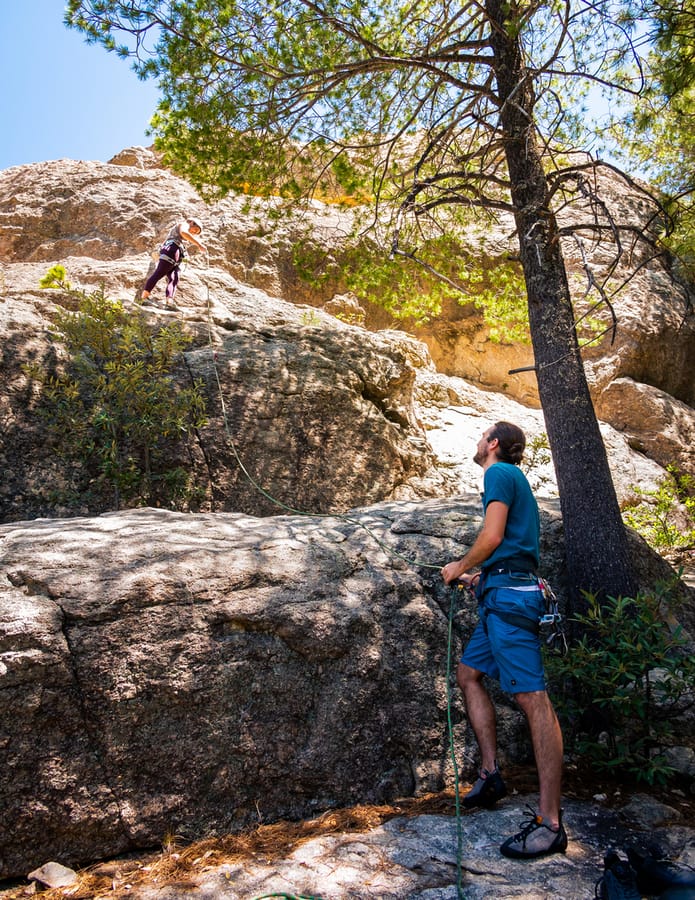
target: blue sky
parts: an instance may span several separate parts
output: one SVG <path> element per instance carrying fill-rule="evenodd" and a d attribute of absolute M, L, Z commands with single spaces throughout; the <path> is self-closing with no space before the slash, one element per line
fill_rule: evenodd
<path fill-rule="evenodd" d="M 0 70 L 2 85 L 0 92 L 0 170 L 15 165 L 63 158 L 106 161 L 125 147 L 152 143 L 144 132 L 159 100 L 155 82 L 141 82 L 125 61 L 95 45 L 87 45 L 81 33 L 66 28 L 62 23 L 64 8 L 63 0 L 0 0 Z"/>

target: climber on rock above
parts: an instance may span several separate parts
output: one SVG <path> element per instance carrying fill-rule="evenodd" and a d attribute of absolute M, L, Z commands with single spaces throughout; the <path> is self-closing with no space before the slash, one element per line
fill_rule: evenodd
<path fill-rule="evenodd" d="M 142 301 L 147 301 L 152 291 L 159 280 L 165 276 L 167 277 L 166 298 L 167 306 L 173 305 L 173 300 L 179 281 L 179 266 L 185 255 L 185 242 L 190 242 L 206 253 L 206 247 L 196 236 L 202 234 L 202 226 L 198 219 L 192 218 L 187 218 L 171 228 L 164 242 L 160 248 L 158 263 L 151 275 L 146 280 L 141 297 Z"/>

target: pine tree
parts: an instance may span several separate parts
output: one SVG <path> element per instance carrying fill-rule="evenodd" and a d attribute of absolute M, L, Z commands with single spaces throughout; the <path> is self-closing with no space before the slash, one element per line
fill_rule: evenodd
<path fill-rule="evenodd" d="M 378 230 L 388 230 L 387 252 L 417 257 L 416 246 L 425 234 L 453 232 L 467 214 L 483 218 L 504 210 L 514 215 L 526 287 L 536 375 L 559 486 L 566 537 L 569 578 L 573 588 L 632 595 L 636 587 L 620 512 L 585 375 L 562 251 L 563 238 L 608 238 L 614 257 L 601 273 L 590 273 L 591 288 L 612 316 L 609 280 L 622 254 L 635 240 L 653 240 L 653 233 L 638 234 L 612 217 L 597 192 L 597 163 L 568 142 L 571 99 L 580 96 L 582 85 L 611 84 L 637 92 L 627 76 L 638 53 L 630 40 L 629 19 L 607 0 L 551 4 L 500 0 L 452 5 L 446 0 L 384 0 L 370 4 L 355 0 L 203 0 L 197 3 L 174 0 L 70 0 L 65 21 L 108 48 L 132 58 L 139 74 L 158 78 L 164 96 L 152 125 L 166 160 L 200 189 L 213 194 L 242 189 L 288 197 L 327 196 L 338 191 L 371 201 L 370 214 Z M 593 213 L 575 225 L 558 226 L 557 210 L 578 201 Z M 625 177 L 626 190 L 641 191 L 645 205 L 654 199 Z"/>

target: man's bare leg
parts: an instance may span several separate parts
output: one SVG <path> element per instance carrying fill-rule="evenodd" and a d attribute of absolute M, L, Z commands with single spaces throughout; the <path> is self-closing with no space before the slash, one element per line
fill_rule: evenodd
<path fill-rule="evenodd" d="M 473 729 L 480 749 L 482 766 L 478 778 L 463 799 L 463 805 L 467 808 L 481 807 L 490 809 L 508 793 L 496 763 L 496 718 L 493 704 L 482 682 L 483 673 L 464 664 L 458 664 L 457 679 L 464 695 L 469 720 Z"/>
<path fill-rule="evenodd" d="M 529 725 L 538 775 L 540 795 L 538 811 L 544 821 L 554 828 L 558 827 L 560 814 L 563 749 L 563 740 L 558 720 L 548 695 L 544 690 L 517 694 L 515 698 L 526 716 Z"/>
<path fill-rule="evenodd" d="M 468 717 L 480 749 L 482 767 L 492 772 L 496 764 L 496 719 L 494 707 L 486 690 L 482 683 L 483 673 L 460 662 L 457 669 L 457 682 L 463 693 Z"/>

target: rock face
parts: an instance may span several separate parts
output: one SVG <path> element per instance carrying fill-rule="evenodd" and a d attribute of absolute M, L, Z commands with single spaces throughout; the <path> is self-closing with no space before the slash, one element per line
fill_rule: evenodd
<path fill-rule="evenodd" d="M 438 568 L 469 548 L 480 526 L 479 498 L 472 496 L 458 500 L 381 504 L 341 517 L 248 517 L 241 514 L 191 515 L 148 509 L 66 520 L 45 520 L 1 526 L 0 631 L 0 763 L 4 772 L 0 814 L 13 827 L 0 832 L 0 878 L 27 872 L 51 858 L 70 865 L 157 844 L 171 831 L 192 837 L 232 831 L 263 820 L 306 817 L 318 811 L 360 802 L 376 803 L 440 788 L 452 779 L 447 740 L 447 631 L 451 600 L 457 636 L 471 632 L 475 605 L 442 585 Z M 563 583 L 561 522 L 554 503 L 542 504 L 544 572 L 561 592 Z M 505 761 L 529 761 L 530 749 L 519 711 L 499 694 L 499 724 Z M 474 740 L 455 694 L 452 709 L 457 750 L 465 767 L 475 760 Z M 644 582 L 654 578 L 655 557 L 643 549 L 638 562 L 653 569 Z"/>
<path fill-rule="evenodd" d="M 423 429 L 416 420 L 413 392 L 415 372 L 402 349 L 406 339 L 385 334 L 371 335 L 323 316 L 318 324 L 304 325 L 293 306 L 276 303 L 272 313 L 256 312 L 246 317 L 230 316 L 228 311 L 213 309 L 216 343 L 186 354 L 190 377 L 206 384 L 206 393 L 225 405 L 226 423 L 218 419 L 201 433 L 216 508 L 272 515 L 283 509 L 263 498 L 241 470 L 234 449 L 266 491 L 291 510 L 344 510 L 366 501 L 413 495 L 408 480 L 423 475 L 432 466 L 433 456 Z"/>
<path fill-rule="evenodd" d="M 266 303 L 264 312 L 235 309 L 233 298 L 224 309 L 213 309 L 210 328 L 198 325 L 194 349 L 187 353 L 181 376 L 184 384 L 196 379 L 205 385 L 209 421 L 187 448 L 181 447 L 181 461 L 206 488 L 208 507 L 266 514 L 279 511 L 253 487 L 238 465 L 242 460 L 250 475 L 283 504 L 306 510 L 346 509 L 360 503 L 414 493 L 406 487 L 409 479 L 424 475 L 433 463 L 432 451 L 415 416 L 412 392 L 415 374 L 396 342 L 385 336 L 363 336 L 351 327 L 329 319 L 322 328 L 303 326 L 294 307 L 262 296 L 243 299 Z M 32 388 L 23 366 L 28 360 L 51 366 L 52 349 L 45 332 L 52 303 L 47 297 L 36 302 L 40 315 L 8 300 L 1 326 L 7 354 L 4 372 L 9 389 L 0 402 L 3 425 L 2 449 L 3 476 L 0 488 L 0 517 L 7 520 L 56 512 L 47 494 L 69 480 L 69 473 L 60 457 L 48 449 L 37 418 L 31 416 Z"/>
<path fill-rule="evenodd" d="M 673 464 L 682 472 L 691 473 L 695 472 L 695 419 L 692 408 L 665 392 L 627 377 L 620 377 L 609 383 L 604 390 L 597 405 L 597 415 L 604 417 L 610 416 L 619 430 L 630 435 L 632 446 L 664 467 Z"/>
<path fill-rule="evenodd" d="M 292 250 L 306 234 L 329 251 L 340 244 L 353 226 L 352 214 L 317 204 L 279 217 L 276 201 L 254 202 L 237 196 L 207 205 L 188 184 L 159 166 L 156 153 L 131 147 L 106 164 L 62 161 L 15 167 L 0 173 L 0 326 L 6 353 L 3 357 L 2 435 L 13 435 L 2 447 L 4 470 L 14 472 L 14 483 L 1 485 L 0 517 L 15 518 L 52 512 L 48 507 L 20 505 L 38 482 L 56 480 L 56 460 L 30 460 L 37 437 L 25 413 L 31 390 L 20 368 L 24 362 L 47 356 L 46 333 L 58 295 L 37 289 L 38 281 L 52 263 L 63 262 L 73 283 L 90 290 L 103 283 L 109 296 L 130 304 L 139 293 L 154 251 L 172 223 L 191 213 L 204 221 L 209 260 L 192 253 L 179 290 L 179 316 L 196 336 L 197 347 L 189 357 L 193 370 L 209 384 L 211 374 L 204 345 L 216 345 L 243 459 L 265 461 L 284 499 L 299 500 L 309 472 L 339 475 L 342 446 L 364 448 L 363 458 L 384 458 L 379 470 L 357 468 L 351 484 L 333 479 L 325 496 L 305 496 L 319 512 L 396 497 L 441 493 L 442 486 L 418 425 L 410 391 L 419 373 L 433 366 L 426 354 L 406 348 L 407 338 L 376 336 L 353 325 L 362 321 L 362 312 L 349 295 L 332 296 L 339 284 L 320 287 L 300 279 Z M 607 338 L 586 348 L 587 373 L 600 417 L 624 436 L 627 443 L 662 467 L 673 461 L 686 472 L 693 472 L 695 330 L 682 293 L 659 261 L 647 263 L 614 301 L 619 327 L 614 345 Z M 534 407 L 538 400 L 532 373 L 508 375 L 508 369 L 531 362 L 529 347 L 491 342 L 479 314 L 471 303 L 446 310 L 444 316 L 418 332 L 439 371 Z M 492 230 L 471 232 L 471 245 L 480 248 L 481 257 L 497 257 L 513 249 L 511 222 L 503 220 Z M 610 247 L 584 248 L 568 242 L 564 249 L 572 283 L 579 280 L 586 256 L 598 271 L 610 263 Z M 217 470 L 208 492 L 214 508 L 263 511 L 230 501 L 236 490 L 233 473 Z M 641 203 L 607 182 L 604 193 L 639 226 Z M 206 475 L 204 459 L 223 443 L 217 419 L 194 453 L 199 472 Z M 257 441 L 248 445 L 249 422 L 273 423 Z M 213 421 L 220 403 L 211 387 L 210 402 Z M 367 319 L 384 326 L 372 307 Z M 244 365 L 227 364 L 238 352 Z M 342 319 L 324 315 L 321 305 Z"/>
<path fill-rule="evenodd" d="M 531 375 L 506 377 L 508 367 L 528 361 L 528 349 L 492 344 L 470 303 L 420 334 L 428 346 L 401 332 L 363 330 L 353 296 L 325 294 L 301 281 L 291 259 L 295 240 L 309 232 L 328 247 L 350 231 L 350 214 L 316 205 L 289 217 L 274 216 L 273 200 L 252 207 L 245 198 L 232 198 L 207 206 L 188 184 L 160 167 L 153 152 L 133 147 L 106 164 L 63 161 L 12 168 L 0 173 L 0 331 L 4 350 L 0 368 L 5 389 L 0 396 L 0 521 L 38 516 L 98 513 L 110 507 L 79 499 L 76 506 L 65 503 L 74 472 L 46 444 L 45 433 L 33 413 L 39 397 L 26 373 L 25 364 L 56 365 L 57 352 L 48 335 L 56 308 L 75 302 L 58 290 L 40 291 L 38 281 L 52 264 L 63 263 L 73 284 L 90 291 L 104 284 L 107 295 L 131 308 L 151 263 L 151 254 L 173 221 L 188 213 L 203 219 L 210 261 L 192 252 L 178 292 L 178 317 L 194 339 L 180 376 L 185 384 L 195 377 L 205 384 L 209 421 L 177 458 L 204 488 L 197 508 L 267 515 L 281 510 L 250 485 L 239 464 L 284 506 L 323 513 L 387 499 L 451 495 L 476 488 L 477 472 L 467 461 L 479 430 L 502 415 L 532 425 L 531 437 L 545 431 L 541 415 L 515 401 L 536 402 Z M 694 424 L 689 387 L 693 368 L 687 365 L 691 328 L 680 316 L 681 297 L 667 292 L 662 270 L 650 275 L 661 284 L 657 311 L 647 316 L 654 293 L 630 295 L 633 306 L 620 320 L 635 323 L 629 339 L 624 335 L 617 355 L 635 360 L 640 336 L 675 364 L 668 367 L 639 351 L 639 364 L 616 366 L 603 351 L 588 363 L 620 499 L 627 500 L 633 484 L 652 487 L 669 461 L 691 471 Z M 449 406 L 466 419 L 465 438 L 443 447 L 453 430 L 446 422 Z M 504 223 L 487 237 L 486 252 L 497 254 L 510 244 Z M 555 476 L 549 466 L 540 489 L 552 496 Z M 503 393 L 485 393 L 460 379 L 460 374 Z M 165 311 L 149 310 L 153 325 L 168 321 Z"/>
<path fill-rule="evenodd" d="M 394 518 L 395 548 L 411 557 L 417 550 L 408 533 L 426 526 L 436 535 L 470 528 L 464 511 L 435 507 L 426 512 L 380 508 L 349 519 L 253 519 L 240 515 L 191 516 L 148 510 L 98 518 L 29 523 L 3 529 L 1 749 L 6 775 L 1 799 L 3 820 L 14 824 L 0 839 L 0 876 L 23 872 L 50 857 L 69 863 L 156 843 L 172 827 L 191 835 L 234 830 L 267 817 L 299 817 L 366 798 L 377 801 L 440 784 L 445 774 L 446 616 L 417 573 L 398 557 L 388 558 L 361 524 L 385 539 Z M 437 565 L 456 542 L 450 537 L 416 548 Z"/>

